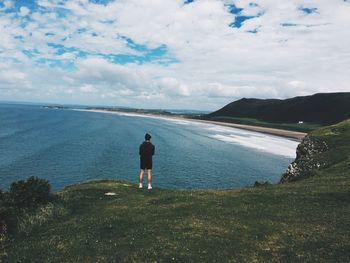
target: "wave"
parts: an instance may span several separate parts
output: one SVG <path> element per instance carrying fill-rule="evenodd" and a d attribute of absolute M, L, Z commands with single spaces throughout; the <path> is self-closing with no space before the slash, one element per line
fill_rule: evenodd
<path fill-rule="evenodd" d="M 296 152 L 296 148 L 299 143 L 295 141 L 268 135 L 265 136 L 260 134 L 244 134 L 244 136 L 232 133 L 230 134 L 214 134 L 209 136 L 213 138 L 224 142 L 241 145 L 245 147 L 252 148 L 269 153 L 276 155 L 281 155 L 286 157 L 295 158 Z"/>
<path fill-rule="evenodd" d="M 231 127 L 226 127 L 215 124 L 197 122 L 196 120 L 185 120 L 174 117 L 150 115 L 134 113 L 116 112 L 115 111 L 111 112 L 102 110 L 80 110 L 85 111 L 115 114 L 122 116 L 139 117 L 165 120 L 176 124 L 189 126 L 190 125 L 199 127 L 206 132 L 206 136 L 225 142 L 242 146 L 276 155 L 278 155 L 290 158 L 295 158 L 296 154 L 296 149 L 299 142 L 291 139 L 273 135 Z"/>

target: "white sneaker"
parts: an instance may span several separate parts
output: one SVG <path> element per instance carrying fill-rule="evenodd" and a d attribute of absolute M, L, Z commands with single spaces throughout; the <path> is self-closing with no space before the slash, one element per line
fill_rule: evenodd
<path fill-rule="evenodd" d="M 148 189 L 152 189 L 152 188 L 151 184 L 148 184 Z"/>
<path fill-rule="evenodd" d="M 141 182 L 139 185 L 139 188 L 143 188 L 143 186 Z"/>

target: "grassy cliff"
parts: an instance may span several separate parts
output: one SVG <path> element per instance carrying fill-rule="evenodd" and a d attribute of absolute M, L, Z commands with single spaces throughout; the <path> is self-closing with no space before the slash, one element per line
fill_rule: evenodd
<path fill-rule="evenodd" d="M 322 128 L 309 133 L 298 146 L 297 151 L 297 156 L 295 160 L 288 168 L 288 169 L 281 179 L 281 183 L 299 180 L 309 176 L 319 175 L 328 176 L 333 174 L 333 169 L 340 171 L 350 171 L 350 119 L 340 123 Z"/>
<path fill-rule="evenodd" d="M 240 189 L 218 190 L 201 190 L 189 191 L 161 189 L 138 189 L 136 185 L 120 181 L 93 181 L 67 187 L 56 194 L 56 200 L 43 207 L 35 213 L 29 214 L 21 219 L 17 233 L 2 241 L 3 249 L 2 262 L 349 262 L 350 254 L 350 120 L 337 125 L 313 132 L 309 138 L 316 138 L 326 142 L 327 147 L 312 157 L 323 161 L 328 160 L 327 165 L 312 170 L 313 176 L 304 176 L 290 183 Z M 115 192 L 116 196 L 106 196 L 105 192 Z"/>

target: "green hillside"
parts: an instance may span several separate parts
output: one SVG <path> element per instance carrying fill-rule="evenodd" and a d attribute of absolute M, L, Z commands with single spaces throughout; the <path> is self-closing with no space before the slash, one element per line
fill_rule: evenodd
<path fill-rule="evenodd" d="M 67 187 L 56 194 L 56 200 L 32 214 L 28 214 L 21 219 L 17 233 L 2 240 L 2 262 L 9 262 L 349 262 L 350 255 L 350 120 L 339 124 L 315 131 L 309 135 L 304 144 L 315 145 L 306 141 L 325 143 L 326 147 L 320 148 L 299 147 L 299 159 L 311 152 L 306 159 L 313 164 L 313 160 L 326 165 L 315 166 L 306 173 L 296 177 L 292 181 L 281 184 L 239 189 L 215 190 L 197 190 L 139 189 L 133 184 L 120 181 L 94 181 Z M 116 196 L 106 196 L 105 192 L 115 192 Z M 306 148 L 316 150 L 302 151 Z"/>
<path fill-rule="evenodd" d="M 321 93 L 309 96 L 302 96 L 283 100 L 275 99 L 261 99 L 245 98 L 235 101 L 212 113 L 203 116 L 203 118 L 216 120 L 271 127 L 307 131 L 326 125 L 334 124 L 344 120 L 350 118 L 350 92 L 342 93 Z M 299 121 L 303 121 L 303 124 L 298 124 Z"/>
<path fill-rule="evenodd" d="M 309 133 L 298 146 L 297 151 L 297 158 L 288 168 L 288 169 L 281 179 L 281 183 L 299 180 L 308 177 L 316 175 L 322 175 L 326 176 L 329 175 L 328 170 L 342 171 L 346 171 L 350 172 L 350 119 L 340 123 L 322 128 Z"/>

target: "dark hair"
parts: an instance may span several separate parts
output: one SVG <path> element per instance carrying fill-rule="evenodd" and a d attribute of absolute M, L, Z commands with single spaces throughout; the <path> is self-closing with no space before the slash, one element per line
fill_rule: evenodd
<path fill-rule="evenodd" d="M 146 133 L 145 136 L 145 140 L 150 140 L 152 138 L 150 134 Z"/>

